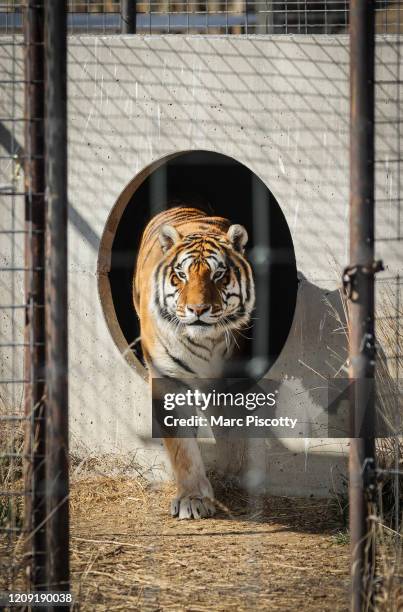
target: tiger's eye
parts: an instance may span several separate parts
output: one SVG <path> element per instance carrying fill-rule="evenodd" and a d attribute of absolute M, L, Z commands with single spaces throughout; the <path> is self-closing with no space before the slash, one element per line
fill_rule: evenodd
<path fill-rule="evenodd" d="M 176 269 L 178 270 L 175 270 L 175 273 L 179 279 L 184 281 L 186 280 L 186 276 L 184 272 L 180 270 Z"/>
<path fill-rule="evenodd" d="M 213 278 L 213 280 L 216 281 L 220 280 L 224 275 L 226 272 L 226 270 L 218 270 L 214 273 Z"/>

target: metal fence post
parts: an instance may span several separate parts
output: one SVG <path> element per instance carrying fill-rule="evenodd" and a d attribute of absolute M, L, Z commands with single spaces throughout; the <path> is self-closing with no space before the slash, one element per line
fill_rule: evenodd
<path fill-rule="evenodd" d="M 122 22 L 121 30 L 122 34 L 136 34 L 136 0 L 121 0 L 121 24 Z"/>
<path fill-rule="evenodd" d="M 350 265 L 345 272 L 350 288 L 350 345 L 349 349 L 350 367 L 350 378 L 359 380 L 351 408 L 356 426 L 364 422 L 370 426 L 374 416 L 374 400 L 369 388 L 374 379 L 375 366 L 374 313 L 374 273 L 376 269 L 374 263 L 374 2 L 366 0 L 352 0 L 350 6 L 350 193 Z M 373 437 L 355 438 L 356 432 L 352 431 L 350 445 L 349 473 L 350 477 L 349 497 L 351 547 L 351 578 L 352 582 L 351 607 L 352 612 L 361 612 L 368 603 L 370 596 L 370 582 L 375 562 L 373 552 L 368 544 L 369 520 L 369 504 L 368 496 L 371 475 L 374 471 L 375 450 Z"/>
<path fill-rule="evenodd" d="M 47 220 L 46 263 L 47 401 L 47 473 L 48 495 L 48 543 L 49 551 L 48 578 L 50 590 L 69 590 L 69 508 L 68 501 L 69 489 L 68 466 L 68 368 L 67 341 L 67 163 L 66 88 L 67 28 L 65 3 L 46 0 L 45 26 L 46 30 L 45 45 L 46 67 L 46 176 L 48 215 Z"/>
<path fill-rule="evenodd" d="M 25 354 L 24 359 L 25 381 L 25 414 L 27 418 L 25 432 L 25 454 L 30 459 L 26 462 L 25 473 L 26 490 L 31 492 L 26 498 L 25 509 L 25 527 L 29 534 L 27 543 L 29 559 L 28 568 L 28 576 L 29 588 L 35 591 L 46 589 L 46 490 L 45 457 L 46 416 L 44 403 L 45 381 L 45 344 L 44 287 L 45 230 L 44 111 L 44 11 L 43 0 L 27 0 L 24 13 L 25 75 L 25 137 L 24 154 L 25 198 L 25 269 L 26 316 L 25 327 Z"/>

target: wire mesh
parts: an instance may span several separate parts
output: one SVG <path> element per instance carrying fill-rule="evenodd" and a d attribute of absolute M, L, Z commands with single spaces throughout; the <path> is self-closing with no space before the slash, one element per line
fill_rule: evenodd
<path fill-rule="evenodd" d="M 402 110 L 403 88 L 402 57 L 403 3 L 396 3 L 378 17 L 378 24 L 392 35 L 376 38 L 376 51 L 378 62 L 375 77 L 375 179 L 376 191 L 375 200 L 376 210 L 375 243 L 376 258 L 382 258 L 385 266 L 385 272 L 376 276 L 376 300 L 375 319 L 378 350 L 376 378 L 382 390 L 378 395 L 382 409 L 395 424 L 397 435 L 393 438 L 377 440 L 377 461 L 379 481 L 377 548 L 380 555 L 386 551 L 390 570 L 390 594 L 394 593 L 402 576 L 401 550 L 403 499 L 403 477 L 402 414 L 402 339 L 403 335 L 402 276 L 398 265 L 392 266 L 390 261 L 401 261 L 402 243 L 402 192 L 401 179 L 403 150 L 402 139 Z M 386 61 L 384 53 L 392 51 L 392 60 Z M 388 104 L 385 111 L 386 87 L 389 87 Z M 388 220 L 389 229 L 385 231 L 385 220 Z M 386 589 L 381 587 L 384 595 Z"/>
<path fill-rule="evenodd" d="M 45 559 L 45 531 L 44 446 L 45 442 L 44 421 L 44 359 L 45 349 L 44 326 L 44 128 L 43 20 L 42 2 L 36 1 L 23 5 L 26 13 L 24 38 L 16 29 L 11 29 L 0 41 L 1 71 L 3 76 L 0 141 L 1 153 L 0 227 L 1 235 L 1 269 L 2 273 L 0 346 L 2 357 L 0 380 L 2 392 L 0 403 L 0 557 L 3 566 L 0 572 L 0 590 L 11 590 L 31 584 L 38 585 L 44 581 Z"/>
<path fill-rule="evenodd" d="M 349 16 L 349 0 L 206 0 L 202 1 L 186 0 L 132 0 L 133 9 L 136 13 L 136 33 L 151 34 L 167 33 L 180 34 L 346 34 L 348 30 Z M 121 0 L 68 0 L 68 25 L 70 34 L 116 34 L 122 31 Z M 395 0 L 376 0 L 376 29 L 378 33 L 394 33 L 400 28 L 399 15 L 399 2 Z M 22 27 L 22 3 L 14 0 L 0 2 L 0 32 L 20 31 Z"/>
<path fill-rule="evenodd" d="M 0 347 L 4 358 L 0 365 L 0 385 L 4 391 L 0 401 L 0 590 L 11 590 L 21 585 L 25 575 L 26 556 L 16 555 L 17 544 L 26 538 L 26 528 L 23 524 L 23 509 L 32 491 L 23 487 L 23 463 L 33 460 L 24 443 L 24 422 L 30 422 L 29 433 L 32 447 L 35 440 L 33 422 L 34 404 L 24 414 L 24 389 L 34 382 L 32 370 L 24 368 L 24 356 L 33 354 L 37 344 L 32 337 L 24 332 L 27 309 L 33 307 L 32 300 L 27 301 L 25 287 L 41 269 L 27 266 L 24 254 L 25 240 L 31 246 L 34 235 L 32 229 L 28 232 L 25 223 L 24 208 L 26 202 L 29 210 L 37 193 L 24 187 L 22 168 L 27 157 L 34 158 L 28 149 L 22 147 L 25 119 L 22 99 L 26 83 L 23 64 L 23 43 L 20 35 L 22 22 L 22 2 L 3 2 L 0 6 L 0 30 L 4 35 L 0 40 L 1 81 L 3 92 L 0 109 L 0 192 L 1 288 Z M 151 1 L 137 4 L 137 24 L 139 33 L 268 34 L 326 34 L 345 33 L 348 27 L 349 9 L 348 2 L 333 1 L 321 2 L 223 2 L 196 3 L 190 2 L 164 3 Z M 401 247 L 401 160 L 402 156 L 401 125 L 402 76 L 401 59 L 401 2 L 377 1 L 377 32 L 391 34 L 390 38 L 377 40 L 378 51 L 390 46 L 396 61 L 381 66 L 378 71 L 376 85 L 377 99 L 384 103 L 376 118 L 377 146 L 376 167 L 382 177 L 386 174 L 386 181 L 377 185 L 378 216 L 387 215 L 396 231 L 383 235 L 380 222 L 377 234 L 377 246 L 386 264 L 388 252 L 397 253 Z M 378 306 L 377 328 L 380 347 L 379 356 L 381 364 L 393 378 L 392 395 L 396 415 L 399 409 L 399 382 L 402 366 L 402 315 L 401 276 L 398 270 L 389 270 L 377 280 Z M 69 28 L 71 34 L 112 34 L 121 32 L 120 2 L 78 2 L 71 0 L 69 4 Z M 402 456 L 400 442 L 398 438 L 378 451 L 386 454 L 379 471 L 389 479 L 391 508 L 387 525 L 397 533 L 401 530 L 401 490 Z M 384 85 L 395 89 L 395 97 L 387 99 L 389 111 L 385 116 Z"/>
<path fill-rule="evenodd" d="M 25 226 L 25 192 L 23 172 L 24 161 L 27 154 L 23 147 L 24 114 L 23 97 L 25 84 L 22 37 L 16 35 L 15 30 L 9 29 L 8 36 L 0 38 L 0 61 L 2 76 L 0 147 L 1 152 L 0 173 L 0 231 L 1 253 L 0 348 L 2 356 L 0 367 L 0 382 L 2 391 L 0 399 L 0 590 L 15 589 L 24 577 L 23 555 L 16 555 L 17 545 L 25 536 L 26 530 L 23 524 L 24 507 L 31 493 L 24 485 L 23 470 L 31 458 L 26 453 L 24 441 L 24 425 L 31 417 L 25 413 L 24 398 L 24 387 L 31 379 L 31 372 L 24 367 L 25 353 L 33 350 L 31 338 L 25 336 L 25 314 L 28 306 L 25 289 L 25 274 L 28 281 L 31 274 L 25 262 L 25 240 L 29 244 L 30 237 Z"/>

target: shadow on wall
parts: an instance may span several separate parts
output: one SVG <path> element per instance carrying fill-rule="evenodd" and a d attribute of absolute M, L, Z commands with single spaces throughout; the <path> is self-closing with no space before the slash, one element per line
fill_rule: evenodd
<path fill-rule="evenodd" d="M 214 444 L 207 442 L 202 443 L 203 454 L 209 469 L 238 478 L 245 488 L 255 492 L 267 491 L 274 494 L 305 495 L 308 489 L 316 496 L 326 497 L 344 488 L 347 469 L 348 440 L 343 439 L 321 438 L 294 438 L 280 439 L 273 434 L 263 439 L 231 440 L 217 438 Z M 323 289 L 310 282 L 299 272 L 299 285 L 294 320 L 287 342 L 277 360 L 266 376 L 275 380 L 289 378 L 291 371 L 303 406 L 312 405 L 312 411 L 322 411 L 326 404 L 327 390 L 326 379 L 346 375 L 346 363 L 348 355 L 348 346 L 345 309 L 339 291 Z"/>
<path fill-rule="evenodd" d="M 274 365 L 270 374 L 275 378 L 285 376 L 291 372 L 294 377 L 302 380 L 307 379 L 321 381 L 346 374 L 346 364 L 348 356 L 347 315 L 345 308 L 345 303 L 339 289 L 328 290 L 309 281 L 302 272 L 298 270 L 298 277 L 299 283 L 294 320 L 280 363 Z M 340 268 L 335 262 L 334 278 L 337 283 Z"/>

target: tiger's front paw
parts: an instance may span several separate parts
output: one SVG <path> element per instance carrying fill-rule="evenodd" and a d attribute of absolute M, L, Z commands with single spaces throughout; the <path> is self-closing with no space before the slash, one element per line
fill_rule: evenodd
<path fill-rule="evenodd" d="M 185 496 L 181 497 L 176 497 L 171 503 L 171 514 L 173 517 L 177 517 L 181 520 L 186 519 L 198 519 L 212 517 L 216 512 L 215 506 L 211 498 L 204 497 Z"/>
<path fill-rule="evenodd" d="M 178 484 L 178 494 L 171 504 L 171 515 L 180 519 L 198 519 L 210 517 L 215 514 L 214 493 L 211 484 L 204 474 L 190 482 L 183 482 Z"/>

